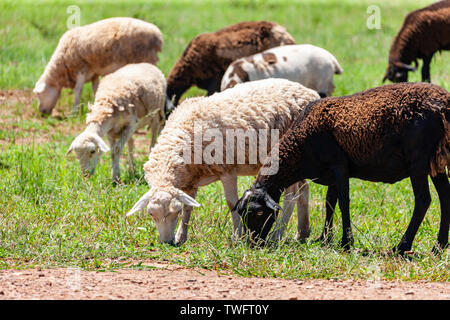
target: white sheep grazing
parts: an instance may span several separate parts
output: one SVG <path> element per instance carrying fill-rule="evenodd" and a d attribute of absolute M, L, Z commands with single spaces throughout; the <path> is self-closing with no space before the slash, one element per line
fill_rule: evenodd
<path fill-rule="evenodd" d="M 106 133 L 112 150 L 112 160 L 113 180 L 117 182 L 120 178 L 120 155 L 125 144 L 128 143 L 128 157 L 130 169 L 134 170 L 133 150 L 134 146 L 132 136 L 136 130 L 147 125 L 151 127 L 152 140 L 151 147 L 156 143 L 156 138 L 165 121 L 164 106 L 166 99 L 166 81 L 164 75 L 155 65 L 145 63 L 127 65 L 110 74 L 103 77 L 99 85 L 94 104 L 90 108 L 90 112 L 86 118 L 87 127 L 72 143 L 67 153 L 75 151 L 83 172 L 88 175 L 92 175 L 95 171 L 96 165 L 101 155 L 110 150 L 102 138 Z"/>
<path fill-rule="evenodd" d="M 192 207 L 201 205 L 194 199 L 199 187 L 207 185 L 218 180 L 222 182 L 228 207 L 231 211 L 238 199 L 237 186 L 237 176 L 256 175 L 272 144 L 267 144 L 275 135 L 272 129 L 278 129 L 280 137 L 309 102 L 320 98 L 316 92 L 296 83 L 282 79 L 268 79 L 241 84 L 231 89 L 205 97 L 187 99 L 180 104 L 169 117 L 157 143 L 150 153 L 148 162 L 144 165 L 145 177 L 151 189 L 132 207 L 127 216 L 146 208 L 156 224 L 161 242 L 180 244 L 186 240 L 188 225 Z M 308 192 L 307 184 L 300 192 L 297 183 L 285 190 L 290 195 L 285 198 L 285 208 L 281 222 L 288 223 L 294 204 L 298 199 L 299 237 L 305 238 L 309 235 Z M 274 134 L 265 140 L 259 139 L 259 143 L 251 142 L 251 134 L 259 130 L 264 133 Z M 238 215 L 233 215 L 234 234 L 239 237 L 241 230 L 241 222 Z M 173 235 L 183 204 L 185 204 L 177 234 Z M 281 228 L 275 239 L 281 237 L 285 225 L 280 223 Z M 259 160 L 251 156 L 259 153 Z M 237 144 L 233 142 L 237 135 Z M 306 180 L 298 183 L 304 185 Z M 250 141 L 246 142 L 245 134 Z"/>
<path fill-rule="evenodd" d="M 37 95 L 39 100 L 39 110 L 46 115 L 51 113 L 60 95 L 62 88 L 73 88 L 75 96 L 73 111 L 76 111 L 80 100 L 83 84 L 92 80 L 92 87 L 95 95 L 98 85 L 99 77 L 108 74 L 129 63 L 135 63 L 146 62 L 154 64 L 158 62 L 158 52 L 162 50 L 163 40 L 161 32 L 155 25 L 138 19 L 117 17 L 103 20 L 87 25 L 74 28 L 64 33 L 42 75 L 35 85 L 34 91 Z"/>
<path fill-rule="evenodd" d="M 305 86 L 318 92 L 321 97 L 330 96 L 334 89 L 333 78 L 334 74 L 341 74 L 343 71 L 335 57 L 326 50 L 309 44 L 297 45 L 281 46 L 270 49 L 257 54 L 235 60 L 227 69 L 221 81 L 221 91 L 232 87 L 239 83 L 270 78 L 282 78 L 297 82 Z"/>

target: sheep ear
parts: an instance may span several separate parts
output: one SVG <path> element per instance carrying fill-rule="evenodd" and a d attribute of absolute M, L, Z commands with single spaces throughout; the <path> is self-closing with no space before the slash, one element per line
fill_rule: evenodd
<path fill-rule="evenodd" d="M 282 209 L 279 204 L 274 201 L 267 193 L 265 197 L 265 202 L 268 208 L 275 211 L 277 213 L 282 210 Z"/>
<path fill-rule="evenodd" d="M 65 156 L 68 156 L 73 150 L 73 141 L 66 153 Z"/>
<path fill-rule="evenodd" d="M 183 191 L 179 190 L 178 193 L 179 191 L 178 199 L 185 204 L 191 206 L 195 207 L 199 207 L 201 206 L 196 200 L 185 193 Z"/>
<path fill-rule="evenodd" d="M 240 215 L 243 214 L 245 210 L 248 203 L 249 198 L 252 194 L 251 190 L 246 190 L 248 191 L 245 191 L 242 197 L 237 202 L 232 210 L 232 212 L 238 212 Z"/>
<path fill-rule="evenodd" d="M 34 87 L 33 92 L 38 94 L 43 92 L 44 91 L 46 87 L 46 83 L 44 82 L 38 82 L 37 84 L 36 82 L 35 89 Z"/>
<path fill-rule="evenodd" d="M 414 67 L 409 65 L 402 62 L 397 62 L 393 64 L 395 65 L 395 66 L 399 68 L 406 69 L 408 71 L 413 71 L 413 72 L 417 70 L 418 69 Z"/>
<path fill-rule="evenodd" d="M 150 190 L 142 196 L 136 203 L 128 213 L 126 213 L 126 215 L 127 217 L 133 215 L 134 213 L 142 211 L 148 204 L 150 200 Z"/>
<path fill-rule="evenodd" d="M 96 135 L 95 134 L 95 139 L 98 144 L 100 150 L 105 153 L 111 150 L 110 149 L 108 146 L 100 136 Z"/>
<path fill-rule="evenodd" d="M 403 68 L 404 68 L 409 71 L 412 71 L 413 72 L 417 70 L 418 69 L 414 67 L 406 64 L 403 64 Z"/>

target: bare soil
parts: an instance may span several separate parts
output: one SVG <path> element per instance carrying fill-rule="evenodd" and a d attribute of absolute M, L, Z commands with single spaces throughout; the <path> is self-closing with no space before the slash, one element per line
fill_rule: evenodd
<path fill-rule="evenodd" d="M 146 270 L 122 269 L 112 272 L 81 271 L 77 269 L 65 268 L 52 269 L 0 270 L 0 299 L 102 299 L 125 300 L 129 299 L 172 300 L 319 300 L 450 300 L 450 283 L 436 282 L 366 281 L 336 280 L 295 280 L 260 278 L 245 278 L 209 270 L 188 268 L 156 262 L 147 262 L 139 265 Z"/>

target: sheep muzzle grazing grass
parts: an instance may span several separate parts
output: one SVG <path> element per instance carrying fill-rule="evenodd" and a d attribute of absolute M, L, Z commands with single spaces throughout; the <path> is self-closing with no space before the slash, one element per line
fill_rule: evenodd
<path fill-rule="evenodd" d="M 44 82 L 38 82 L 32 92 L 37 95 L 39 101 L 39 105 L 38 107 L 41 114 L 46 115 L 50 115 L 58 100 L 61 92 L 61 88 L 56 88 L 49 85 Z"/>
<path fill-rule="evenodd" d="M 148 214 L 151 216 L 155 223 L 158 230 L 160 242 L 175 245 L 175 229 L 177 225 L 179 215 L 181 214 L 182 204 L 200 208 L 200 204 L 194 199 L 179 189 L 174 188 L 170 188 L 170 192 L 156 187 L 150 187 L 150 190 L 139 199 L 139 200 L 125 216 L 130 216 L 137 212 L 146 209 Z"/>
<path fill-rule="evenodd" d="M 235 212 L 243 212 L 241 217 L 242 219 L 244 230 L 244 234 L 248 234 L 251 242 L 257 244 L 266 244 L 266 239 L 279 213 L 282 209 L 267 193 L 260 189 L 252 189 L 246 191 L 240 200 L 236 204 L 233 210 Z"/>
<path fill-rule="evenodd" d="M 85 176 L 90 176 L 94 174 L 98 161 L 102 155 L 110 150 L 110 149 L 101 137 L 96 134 L 90 134 L 83 132 L 74 140 L 66 153 L 68 156 L 71 152 L 75 152 L 77 158 L 80 162 L 81 170 Z"/>

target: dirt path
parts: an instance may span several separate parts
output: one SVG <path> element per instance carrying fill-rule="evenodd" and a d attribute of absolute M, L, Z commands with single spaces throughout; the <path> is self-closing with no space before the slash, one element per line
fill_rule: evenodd
<path fill-rule="evenodd" d="M 127 299 L 204 300 L 216 299 L 221 300 L 275 300 L 345 300 L 364 299 L 377 300 L 381 299 L 398 300 L 424 299 L 429 300 L 450 300 L 450 283 L 369 281 L 299 280 L 268 279 L 260 278 L 244 278 L 201 269 L 189 269 L 178 266 L 155 263 L 146 263 L 140 266 L 147 270 L 124 269 L 113 272 L 80 271 L 76 269 L 18 270 L 0 270 L 0 299 Z"/>

